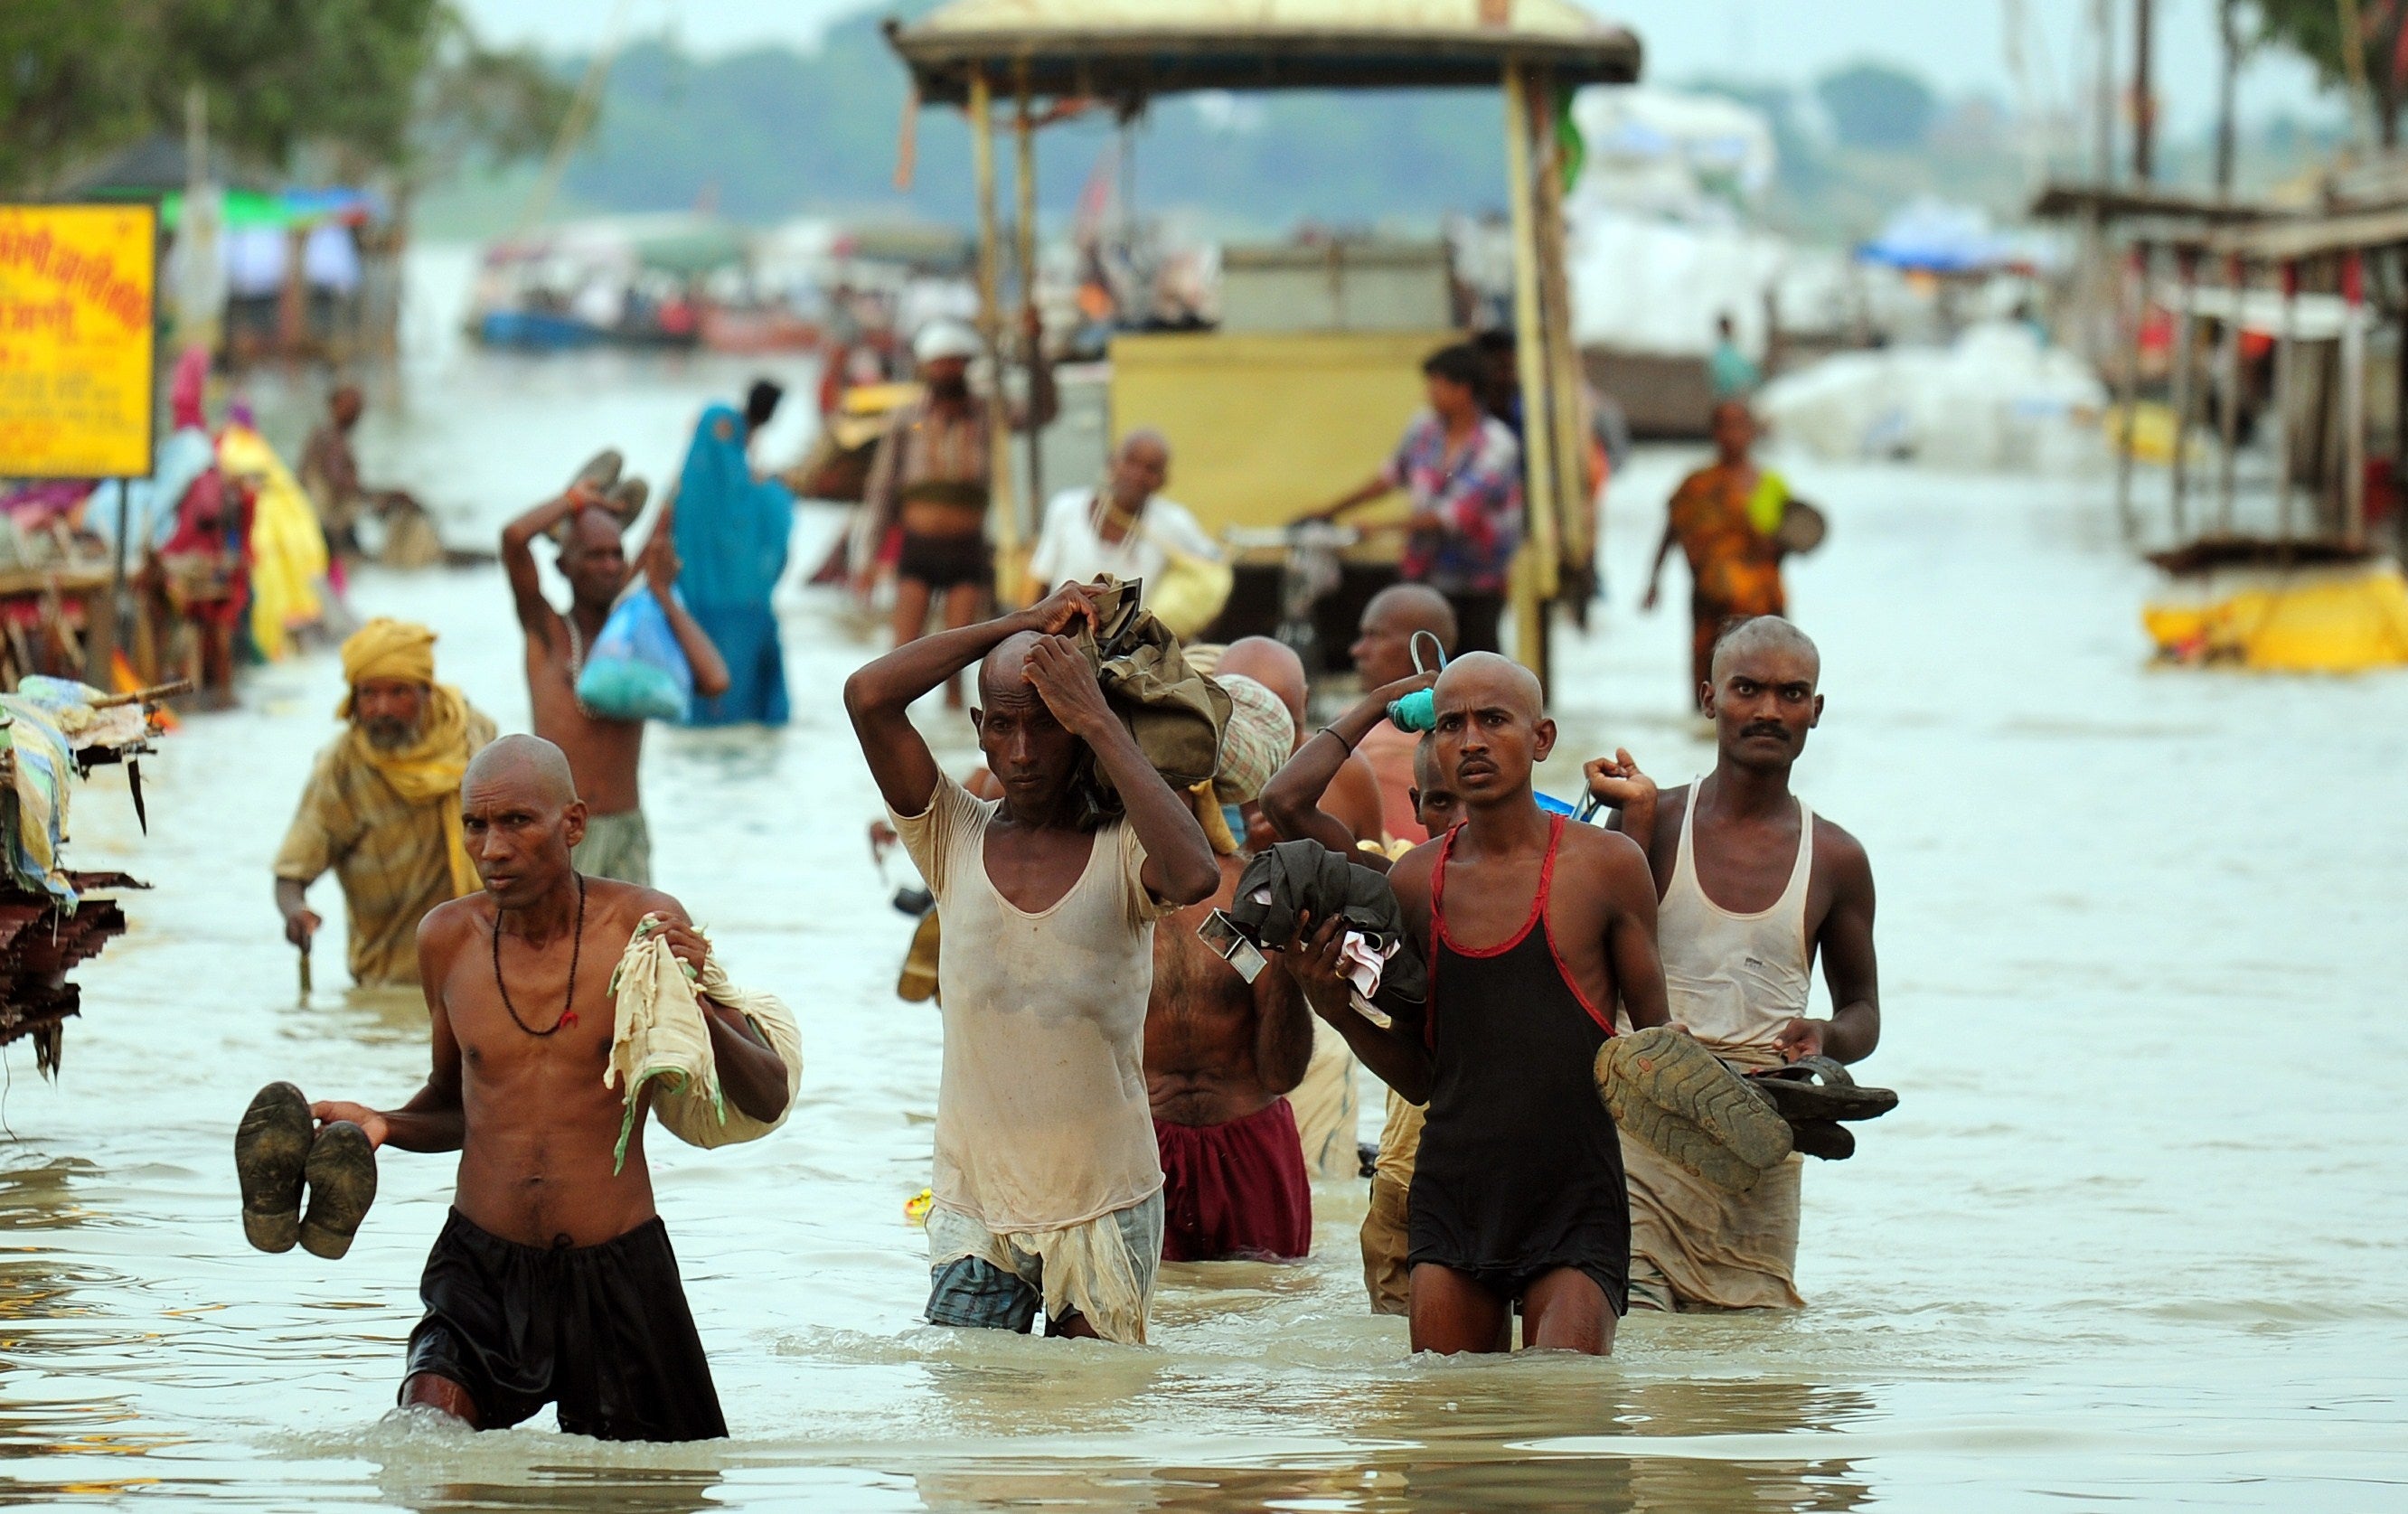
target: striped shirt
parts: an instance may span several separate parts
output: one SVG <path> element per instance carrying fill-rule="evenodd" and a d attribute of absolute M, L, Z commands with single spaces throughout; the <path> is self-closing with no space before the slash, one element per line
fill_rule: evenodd
<path fill-rule="evenodd" d="M 276 878 L 308 885 L 332 868 L 346 897 L 350 921 L 349 966 L 354 981 L 366 986 L 418 983 L 416 932 L 425 913 L 453 897 L 449 846 L 440 804 L 411 805 L 371 767 L 348 756 L 344 738 L 322 750 L 273 867 Z M 493 741 L 497 730 L 491 719 L 471 707 L 466 712 L 471 754 Z"/>

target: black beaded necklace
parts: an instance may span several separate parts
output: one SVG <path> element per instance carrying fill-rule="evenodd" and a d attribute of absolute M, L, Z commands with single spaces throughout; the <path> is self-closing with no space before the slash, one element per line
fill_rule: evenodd
<path fill-rule="evenodd" d="M 539 1038 L 547 1037 L 576 1024 L 578 1019 L 573 1007 L 580 961 L 586 896 L 586 881 L 580 874 L 576 875 L 578 889 L 578 906 L 568 983 L 563 1009 L 552 1027 L 539 1031 L 533 1029 L 522 1019 L 511 1001 L 502 971 L 500 957 L 500 912 L 497 907 L 493 934 L 493 965 L 496 985 L 507 1011 L 513 1021 L 524 1034 Z"/>

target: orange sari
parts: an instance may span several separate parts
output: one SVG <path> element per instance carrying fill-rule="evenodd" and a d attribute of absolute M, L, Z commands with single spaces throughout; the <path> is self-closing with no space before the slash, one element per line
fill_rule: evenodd
<path fill-rule="evenodd" d="M 1730 620 L 1786 612 L 1778 545 L 1756 525 L 1748 507 L 1757 480 L 1757 472 L 1717 464 L 1690 474 L 1677 488 L 1669 506 L 1670 527 L 1692 571 L 1693 667 L 1698 684 L 1706 682 L 1713 643 L 1721 627 Z"/>

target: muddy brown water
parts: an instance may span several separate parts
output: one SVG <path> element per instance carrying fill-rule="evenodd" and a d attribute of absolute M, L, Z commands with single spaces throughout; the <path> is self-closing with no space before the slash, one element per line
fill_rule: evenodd
<path fill-rule="evenodd" d="M 11 1052 L 0 1182 L 0 1502 L 295 1509 L 1114 1508 L 1328 1510 L 2223 1507 L 2386 1509 L 2408 1504 L 2408 1192 L 2399 1162 L 2408 678 L 2273 679 L 2152 671 L 2134 612 L 2150 580 L 2114 542 L 2102 486 L 1797 464 L 1793 477 L 1832 517 L 1831 543 L 1795 572 L 1796 614 L 1824 645 L 1829 710 L 1798 774 L 1801 790 L 1868 844 L 1878 876 L 1885 1039 L 1865 1075 L 1905 1094 L 1852 1161 L 1808 1173 L 1799 1314 L 1631 1320 L 1613 1360 L 1414 1361 L 1399 1322 L 1365 1313 L 1356 1248 L 1360 1187 L 1324 1185 L 1308 1264 L 1167 1267 L 1151 1349 L 960 1335 L 919 1323 L 927 1274 L 902 1205 L 926 1179 L 939 1052 L 937 1016 L 891 995 L 909 925 L 881 899 L 863 838 L 876 802 L 836 698 L 871 634 L 838 603 L 796 589 L 782 598 L 796 720 L 783 734 L 655 732 L 644 777 L 660 879 L 710 926 L 732 971 L 798 1007 L 810 1052 L 801 1110 L 770 1142 L 710 1154 L 655 1142 L 659 1191 L 735 1435 L 707 1448 L 605 1447 L 538 1424 L 480 1437 L 389 1413 L 420 1264 L 447 1203 L 449 1163 L 395 1153 L 359 1245 L 342 1264 L 249 1251 L 237 1224 L 229 1133 L 251 1089 L 280 1076 L 319 1095 L 399 1100 L 423 1072 L 423 1011 L 411 995 L 344 992 L 338 931 L 322 941 L 306 1005 L 269 900 L 268 864 L 339 691 L 328 651 L 253 674 L 239 712 L 191 720 L 147 765 L 152 828 L 141 837 L 114 775 L 77 793 L 75 861 L 142 874 L 130 935 L 81 973 L 86 1003 L 55 1086 Z M 416 353 L 362 437 L 372 473 L 422 487 L 458 535 L 481 537 L 607 439 L 660 475 L 707 397 L 736 393 L 754 364 L 583 357 L 539 364 L 464 352 L 422 307 Z M 1683 618 L 1633 609 L 1663 495 L 1686 456 L 1647 453 L 1619 481 L 1607 554 L 1613 601 L 1562 653 L 1560 793 L 1581 757 L 1619 743 L 1670 781 L 1710 761 L 1682 713 Z M 436 623 L 444 675 L 510 729 L 526 717 L 514 628 L 497 570 L 361 581 L 353 606 Z M 949 762 L 970 760 L 965 725 L 932 709 L 925 722 Z M 295 397 L 260 384 L 271 427 L 291 426 Z"/>

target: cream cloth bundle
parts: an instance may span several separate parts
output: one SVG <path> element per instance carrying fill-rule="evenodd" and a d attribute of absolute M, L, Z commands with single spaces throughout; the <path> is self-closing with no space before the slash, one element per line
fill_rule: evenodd
<path fill-rule="evenodd" d="M 614 1173 L 622 1166 L 644 1086 L 656 1077 L 669 1079 L 652 1104 L 661 1124 L 688 1145 L 708 1149 L 758 1139 L 779 1127 L 793 1109 L 801 1078 L 802 1058 L 798 1026 L 789 1008 L 773 995 L 743 990 L 733 984 L 715 957 L 708 958 L 698 978 L 676 958 L 658 932 L 664 921 L 649 915 L 639 924 L 613 972 L 609 988 L 615 1001 L 614 1039 L 603 1083 L 625 1090 L 626 1111 L 614 1157 Z M 788 1099 L 778 1120 L 764 1122 L 725 1106 L 700 1001 L 704 996 L 744 1016 L 780 1057 L 786 1071 Z"/>

